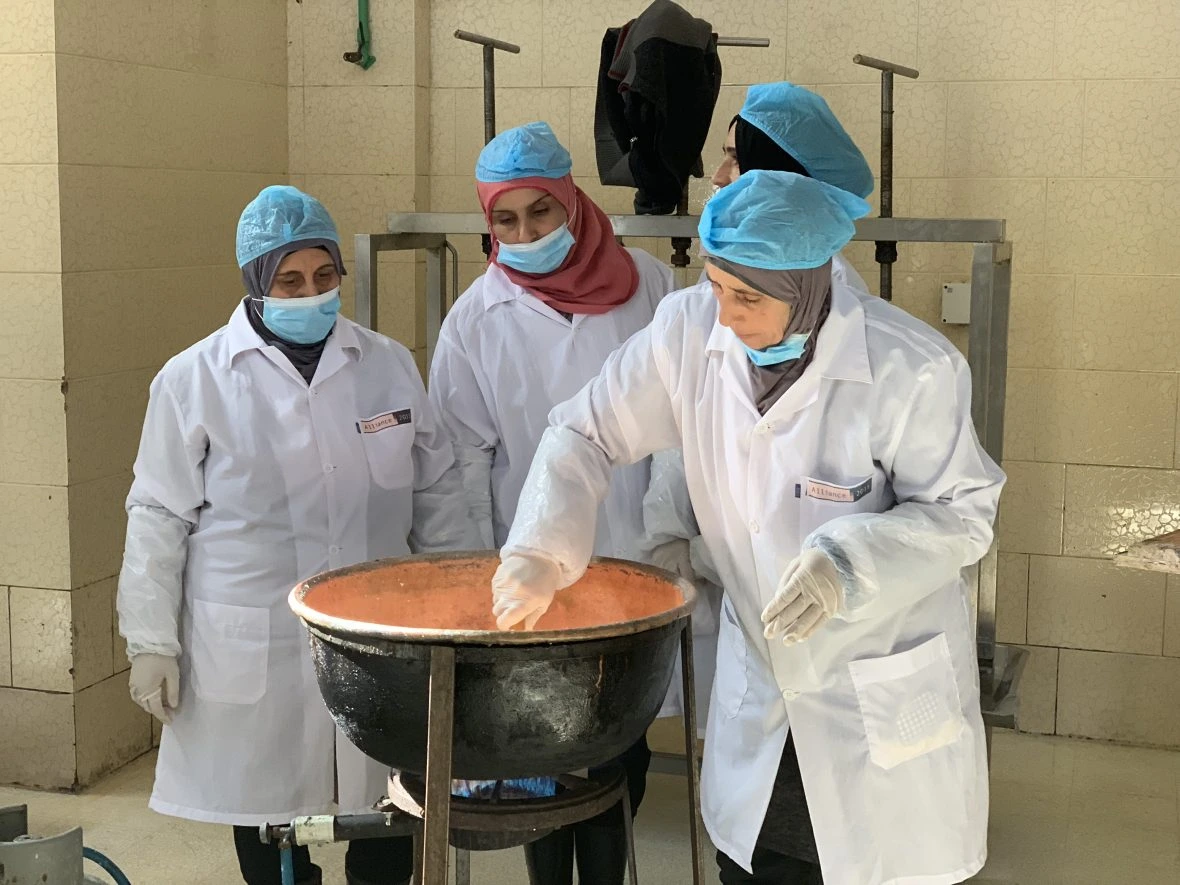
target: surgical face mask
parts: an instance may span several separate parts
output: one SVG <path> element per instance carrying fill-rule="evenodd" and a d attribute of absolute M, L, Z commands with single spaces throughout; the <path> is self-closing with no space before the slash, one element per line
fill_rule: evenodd
<path fill-rule="evenodd" d="M 752 363 L 760 367 L 767 367 L 798 359 L 803 355 L 805 344 L 810 334 L 795 334 L 776 345 L 762 350 L 755 350 L 743 344 L 748 357 Z"/>
<path fill-rule="evenodd" d="M 292 343 L 309 344 L 324 340 L 333 329 L 340 307 L 339 286 L 315 297 L 292 298 L 281 298 L 263 297 L 262 319 L 264 324 L 278 336 Z"/>
<path fill-rule="evenodd" d="M 575 240 L 566 223 L 534 242 L 518 244 L 499 243 L 497 262 L 524 273 L 539 275 L 551 273 L 559 268 L 575 244 Z"/>

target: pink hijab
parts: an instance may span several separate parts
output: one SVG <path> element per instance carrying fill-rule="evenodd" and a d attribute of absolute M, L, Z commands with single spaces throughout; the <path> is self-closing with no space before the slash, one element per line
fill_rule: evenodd
<path fill-rule="evenodd" d="M 569 229 L 576 241 L 562 265 L 552 273 L 544 275 L 527 274 L 497 262 L 499 243 L 493 234 L 490 262 L 498 265 L 508 278 L 557 311 L 570 314 L 601 315 L 627 302 L 638 289 L 638 271 L 631 256 L 614 238 L 610 222 L 600 208 L 567 175 L 560 178 L 526 177 L 498 183 L 476 182 L 477 191 L 490 231 L 492 210 L 500 196 L 514 189 L 531 188 L 552 195 L 568 213 Z"/>

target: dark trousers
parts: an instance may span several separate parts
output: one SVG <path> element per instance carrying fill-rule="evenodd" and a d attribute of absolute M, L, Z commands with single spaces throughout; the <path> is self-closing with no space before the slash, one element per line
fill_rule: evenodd
<path fill-rule="evenodd" d="M 413 872 L 413 838 L 406 836 L 350 841 L 346 854 L 345 869 L 348 885 L 408 885 Z M 246 885 L 281 885 L 280 854 L 277 844 L 264 844 L 260 841 L 258 828 L 235 826 L 233 830 L 235 847 L 241 873 Z M 320 868 L 312 863 L 309 850 L 304 846 L 296 846 L 293 850 L 296 885 L 319 885 L 321 878 Z"/>
<path fill-rule="evenodd" d="M 623 885 L 627 865 L 627 845 L 622 802 L 589 820 L 564 828 L 525 846 L 526 860 L 531 885 L 572 885 L 575 855 L 580 882 L 589 885 Z M 632 817 L 636 813 L 645 793 L 647 771 L 652 757 L 644 736 L 616 760 L 626 770 Z"/>
<path fill-rule="evenodd" d="M 820 868 L 817 864 L 791 857 L 763 848 L 756 848 L 752 858 L 753 873 L 748 873 L 726 855 L 718 850 L 717 859 L 722 885 L 822 885 L 823 881 Z"/>

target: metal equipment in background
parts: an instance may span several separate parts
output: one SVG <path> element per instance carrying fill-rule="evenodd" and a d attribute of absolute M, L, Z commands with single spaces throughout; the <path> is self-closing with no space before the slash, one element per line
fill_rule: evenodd
<path fill-rule="evenodd" d="M 521 51 L 518 45 L 460 29 L 455 31 L 453 36 L 460 40 L 481 45 L 483 58 L 484 141 L 485 145 L 496 136 L 495 99 L 495 51 L 499 50 L 518 55 Z M 485 257 L 490 257 L 491 247 L 490 236 L 485 228 L 481 237 L 482 248 Z"/>
<path fill-rule="evenodd" d="M 112 880 L 118 885 L 130 885 L 129 881 L 119 868 L 103 854 L 84 846 L 82 829 L 77 827 L 55 836 L 43 837 L 28 834 L 27 805 L 0 808 L 0 885 L 33 885 L 40 882 L 49 885 L 105 885 Z M 86 859 L 107 871 L 110 879 L 96 878 L 86 874 L 83 868 Z"/>
<path fill-rule="evenodd" d="M 853 57 L 854 63 L 881 71 L 881 152 L 879 180 L 880 206 L 879 218 L 893 218 L 893 78 L 896 74 L 912 79 L 919 78 L 919 71 L 894 63 L 858 54 Z M 877 241 L 875 259 L 880 266 L 880 297 L 887 301 L 892 301 L 892 267 L 897 259 L 897 241 Z"/>

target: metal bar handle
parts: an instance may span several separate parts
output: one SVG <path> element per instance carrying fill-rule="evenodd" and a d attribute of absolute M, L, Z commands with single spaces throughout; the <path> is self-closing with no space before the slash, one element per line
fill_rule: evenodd
<path fill-rule="evenodd" d="M 912 79 L 917 79 L 920 74 L 917 70 L 894 63 L 859 54 L 853 56 L 854 63 L 860 65 L 876 69 L 885 72 L 897 74 Z"/>
<path fill-rule="evenodd" d="M 767 48 L 772 44 L 768 38 L 735 37 L 717 36 L 717 46 L 736 47 L 759 48 Z"/>
<path fill-rule="evenodd" d="M 454 37 L 461 40 L 487 46 L 507 52 L 515 54 L 519 54 L 521 50 L 519 46 L 514 44 L 503 41 L 490 37 L 459 29 L 454 32 Z"/>

